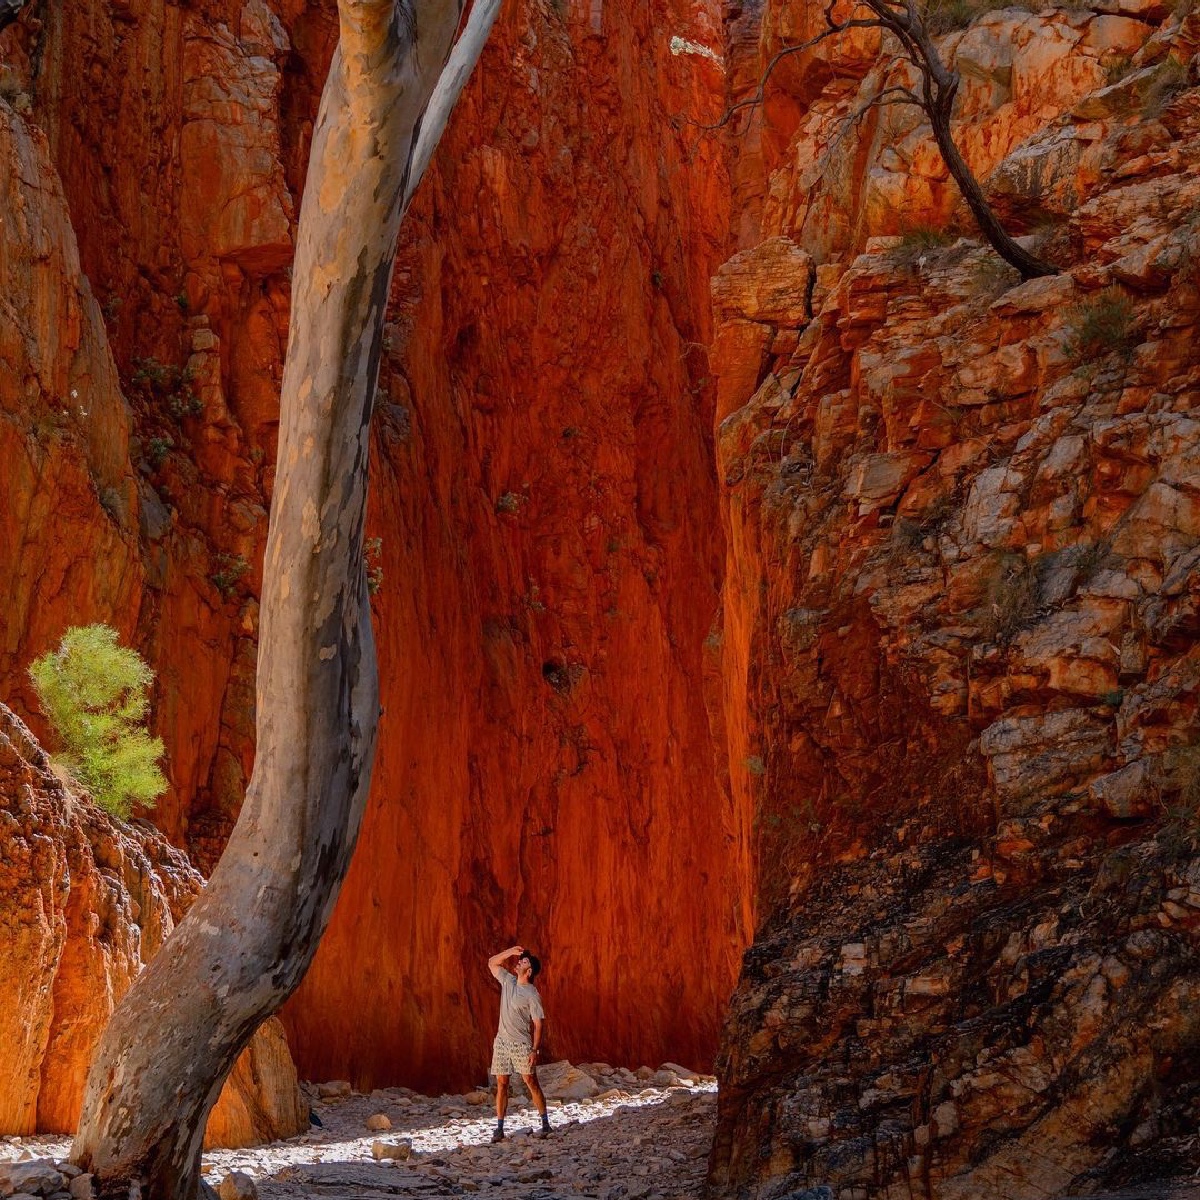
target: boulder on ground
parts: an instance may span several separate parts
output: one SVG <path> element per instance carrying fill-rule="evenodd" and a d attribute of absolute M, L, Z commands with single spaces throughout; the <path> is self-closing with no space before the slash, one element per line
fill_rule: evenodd
<path fill-rule="evenodd" d="M 575 1067 L 569 1061 L 561 1060 L 538 1068 L 537 1074 L 538 1080 L 547 1098 L 568 1102 L 594 1097 L 601 1089 L 592 1077 Z"/>
<path fill-rule="evenodd" d="M 386 1142 L 379 1140 L 372 1142 L 372 1156 L 377 1161 L 391 1160 L 396 1161 L 403 1161 L 408 1159 L 412 1152 L 412 1144 L 410 1139 L 402 1139 L 396 1142 Z"/>
<path fill-rule="evenodd" d="M 217 1189 L 220 1200 L 257 1200 L 258 1196 L 257 1187 L 252 1177 L 242 1172 L 235 1171 L 228 1174 Z"/>

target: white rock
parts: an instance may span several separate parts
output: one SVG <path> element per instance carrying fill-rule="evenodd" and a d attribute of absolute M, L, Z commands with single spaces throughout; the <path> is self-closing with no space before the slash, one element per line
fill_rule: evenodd
<path fill-rule="evenodd" d="M 669 1071 L 673 1073 L 681 1079 L 690 1082 L 699 1082 L 701 1078 L 699 1074 L 674 1062 L 663 1062 L 658 1069 L 661 1071 Z"/>
<path fill-rule="evenodd" d="M 48 1194 L 66 1187 L 64 1177 L 50 1162 L 42 1160 L 0 1165 L 0 1194 L 11 1196 L 19 1193 Z"/>
<path fill-rule="evenodd" d="M 546 1096 L 551 1099 L 563 1101 L 577 1101 L 595 1096 L 601 1089 L 590 1075 L 575 1067 L 569 1061 L 561 1060 L 538 1068 L 538 1079 Z"/>

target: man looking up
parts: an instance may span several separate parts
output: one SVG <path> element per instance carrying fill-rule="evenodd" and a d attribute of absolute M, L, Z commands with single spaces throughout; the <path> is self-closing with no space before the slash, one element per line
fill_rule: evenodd
<path fill-rule="evenodd" d="M 540 960 L 518 944 L 488 959 L 489 969 L 502 988 L 498 1031 L 494 1041 L 490 1071 L 497 1079 L 496 1115 L 497 1125 L 491 1141 L 500 1143 L 504 1138 L 504 1123 L 508 1103 L 510 1077 L 514 1072 L 520 1075 L 541 1117 L 541 1135 L 550 1133 L 546 1101 L 536 1075 L 536 1063 L 542 1036 L 544 1013 L 539 994 L 532 981 L 540 971 Z M 515 958 L 515 975 L 503 965 Z"/>

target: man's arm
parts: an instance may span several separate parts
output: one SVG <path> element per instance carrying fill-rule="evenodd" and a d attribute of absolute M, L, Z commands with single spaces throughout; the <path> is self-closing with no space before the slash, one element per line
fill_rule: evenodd
<path fill-rule="evenodd" d="M 532 1049 L 529 1058 L 529 1068 L 532 1073 L 539 1053 L 542 1036 L 542 1032 L 544 1023 L 543 1019 L 533 1017 L 532 1022 L 533 1035 L 532 1038 Z"/>
<path fill-rule="evenodd" d="M 504 963 L 515 956 L 518 956 L 524 952 L 523 947 L 518 944 L 492 956 L 488 961 L 488 967 L 491 973 L 499 981 L 501 977 L 501 973 L 504 968 Z"/>

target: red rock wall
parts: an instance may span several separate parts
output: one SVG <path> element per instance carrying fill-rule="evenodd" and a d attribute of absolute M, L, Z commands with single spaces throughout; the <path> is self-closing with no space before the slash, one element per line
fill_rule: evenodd
<path fill-rule="evenodd" d="M 4 935 L 0 967 L 0 1042 L 5 1048 L 6 1069 L 0 1083 L 0 1131 L 17 1134 L 73 1131 L 77 1123 L 93 1050 L 115 1006 L 198 893 L 204 881 L 183 856 L 152 829 L 116 822 L 88 802 L 72 795 L 49 770 L 46 757 L 25 726 L 0 703 L 0 929 Z M 243 1146 L 296 1135 L 308 1127 L 308 1114 L 280 1022 L 272 1019 L 259 1030 L 227 1080 L 206 1129 L 205 1145 Z"/>
<path fill-rule="evenodd" d="M 976 240 L 919 119 L 907 113 L 838 136 L 844 118 L 885 83 L 869 61 L 782 78 L 763 119 L 768 177 L 759 242 L 723 264 L 714 281 L 719 463 L 727 541 L 721 649 L 732 788 L 751 840 L 757 932 L 735 991 L 718 1066 L 722 1095 L 709 1181 L 715 1196 L 798 1193 L 1019 1200 L 1099 1191 L 1190 1168 L 1200 907 L 1197 601 L 1199 590 L 1196 161 L 1200 156 L 1200 94 L 1178 66 L 1195 60 L 1200 24 L 1144 9 L 1140 21 L 1098 13 L 991 13 L 942 44 L 964 75 L 957 133 L 988 191 L 1018 233 L 1033 227 L 1064 273 L 1023 284 Z M 805 30 L 804 5 L 770 6 L 764 57 L 782 21 Z M 921 238 L 881 236 L 927 226 Z"/>
<path fill-rule="evenodd" d="M 498 1002 L 485 957 L 519 938 L 542 953 L 552 1053 L 585 1059 L 709 1061 L 741 943 L 740 882 L 701 689 L 704 644 L 716 611 L 719 555 L 709 424 L 707 273 L 724 250 L 725 177 L 717 143 L 670 131 L 666 118 L 679 112 L 712 118 L 721 74 L 705 56 L 670 53 L 670 33 L 712 47 L 720 36 L 711 16 L 683 4 L 629 14 L 574 4 L 509 12 L 500 24 L 406 232 L 396 275 L 391 345 L 374 467 L 371 529 L 381 540 L 382 586 L 375 604 L 386 706 L 375 790 L 356 860 L 329 934 L 287 1017 L 304 1069 L 317 1078 L 346 1069 L 363 1085 L 399 1077 L 430 1087 L 481 1080 L 486 1070 Z"/>
<path fill-rule="evenodd" d="M 717 609 L 721 553 L 712 464 L 707 276 L 726 252 L 727 184 L 720 142 L 670 119 L 713 120 L 723 87 L 718 6 L 673 5 L 629 14 L 595 2 L 506 11 L 404 234 L 377 430 L 370 519 L 383 580 L 376 607 L 386 709 L 376 785 L 358 858 L 329 938 L 287 1021 L 305 1073 L 435 1086 L 475 1080 L 485 1067 L 496 1002 L 483 960 L 519 935 L 542 951 L 555 1051 L 592 1059 L 709 1061 L 745 931 L 742 838 L 731 816 L 704 697 L 716 678 L 703 649 Z M 155 721 L 166 742 L 170 786 L 153 819 L 204 867 L 212 864 L 234 819 L 252 763 L 256 605 L 288 302 L 286 275 L 308 131 L 334 32 L 331 6 L 225 2 L 201 11 L 136 0 L 31 11 L 5 39 L 53 158 L 100 316 L 95 337 L 111 346 L 127 408 L 110 377 L 102 390 L 129 443 L 112 459 L 126 507 L 115 531 L 97 501 L 53 550 L 82 582 L 58 591 L 32 566 L 21 567 L 23 617 L 6 626 L 5 688 L 36 721 L 22 671 L 71 622 L 112 619 L 158 668 Z M 48 522 L 2 560 L 40 562 L 54 537 Z M 41 352 L 59 361 L 42 312 L 21 314 Z M 14 510 L 36 485 L 7 475 Z M 28 397 L 11 402 L 29 424 Z M 62 490 L 43 482 L 48 508 Z"/>

